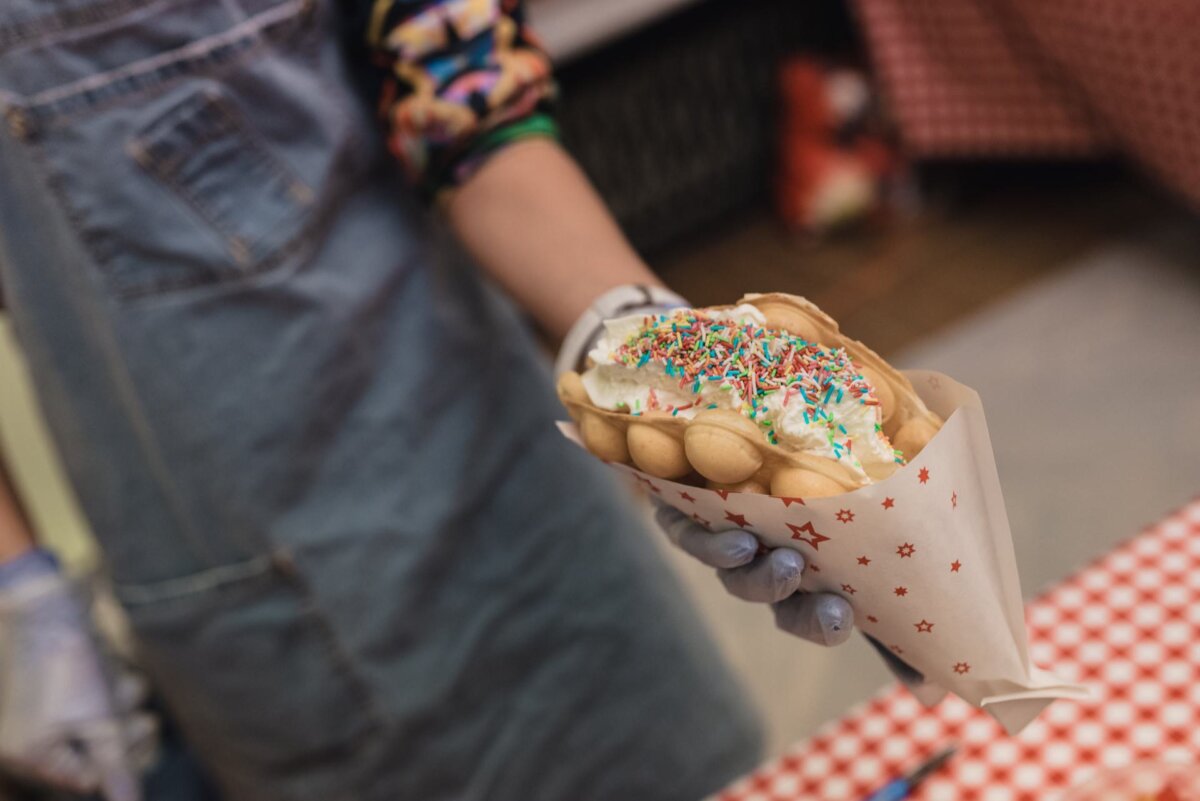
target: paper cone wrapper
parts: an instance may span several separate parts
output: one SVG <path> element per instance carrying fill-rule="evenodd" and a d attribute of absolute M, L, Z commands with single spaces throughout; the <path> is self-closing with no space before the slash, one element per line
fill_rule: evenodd
<path fill-rule="evenodd" d="M 741 528 L 753 531 L 766 546 L 797 548 L 807 559 L 804 590 L 839 593 L 854 607 L 856 625 L 925 676 L 928 684 L 913 691 L 927 706 L 937 702 L 949 691 L 992 714 L 1010 734 L 1018 732 L 1055 698 L 1085 698 L 1086 689 L 1060 680 L 1030 662 L 1018 573 L 1008 520 L 980 397 L 975 391 L 935 371 L 905 372 L 928 407 L 947 421 L 917 458 L 885 480 L 836 497 L 783 499 L 765 495 L 716 491 L 652 477 L 628 465 L 612 464 L 613 469 L 634 479 L 639 486 L 713 530 Z M 573 424 L 560 424 L 567 436 L 580 443 Z"/>

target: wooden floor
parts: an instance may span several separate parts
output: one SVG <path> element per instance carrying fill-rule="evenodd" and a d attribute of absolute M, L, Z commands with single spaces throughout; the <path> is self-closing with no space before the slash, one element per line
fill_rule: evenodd
<path fill-rule="evenodd" d="M 1114 167 L 1084 168 L 1059 165 L 1041 168 L 1014 167 L 1015 180 L 1007 180 L 994 169 L 976 176 L 957 176 L 954 188 L 935 178 L 925 209 L 906 220 L 817 240 L 786 231 L 763 208 L 654 261 L 666 282 L 698 306 L 733 302 L 745 292 L 778 291 L 804 295 L 838 320 L 844 332 L 862 341 L 885 356 L 1063 266 L 1101 240 L 1142 225 L 1163 210 L 1164 198 L 1125 172 Z"/>

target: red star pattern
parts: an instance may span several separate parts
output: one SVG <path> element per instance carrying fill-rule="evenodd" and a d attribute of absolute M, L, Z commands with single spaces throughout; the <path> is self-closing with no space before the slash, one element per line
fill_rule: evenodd
<path fill-rule="evenodd" d="M 786 524 L 792 532 L 792 539 L 808 543 L 815 550 L 819 550 L 820 543 L 830 540 L 830 538 L 816 532 L 811 522 L 808 522 L 800 527 L 790 523 Z M 803 532 L 812 535 L 808 537 L 803 536 Z"/>
<path fill-rule="evenodd" d="M 810 562 L 807 567 L 808 570 L 812 572 L 821 572 L 820 567 L 815 563 Z"/>
<path fill-rule="evenodd" d="M 959 560 L 955 560 L 950 566 L 951 572 L 958 573 L 962 565 L 962 564 Z"/>
<path fill-rule="evenodd" d="M 897 586 L 893 591 L 896 596 L 902 597 L 907 595 L 908 591 L 907 587 L 903 586 Z"/>
<path fill-rule="evenodd" d="M 868 615 L 867 620 L 872 623 L 878 623 L 878 618 L 872 615 Z"/>
<path fill-rule="evenodd" d="M 893 645 L 889 648 L 897 654 L 903 654 L 903 649 L 897 645 Z"/>
<path fill-rule="evenodd" d="M 918 476 L 919 482 L 923 485 L 927 483 L 930 476 L 930 472 L 927 468 L 923 467 L 919 472 Z"/>
<path fill-rule="evenodd" d="M 801 505 L 806 505 L 803 499 L 799 497 L 784 497 L 780 499 L 786 507 L 790 507 L 792 503 L 797 503 Z"/>
<path fill-rule="evenodd" d="M 842 584 L 841 587 L 843 591 L 849 594 L 854 595 L 856 592 L 855 588 L 849 584 Z"/>
<path fill-rule="evenodd" d="M 857 561 L 858 565 L 867 566 L 873 561 L 865 555 L 858 557 Z"/>
<path fill-rule="evenodd" d="M 696 499 L 685 491 L 685 492 L 678 493 L 682 499 L 689 502 L 694 502 Z"/>
<path fill-rule="evenodd" d="M 853 521 L 855 517 L 854 513 L 850 510 L 846 509 L 842 509 L 837 512 L 836 517 L 839 522 L 844 523 L 848 523 Z"/>
<path fill-rule="evenodd" d="M 708 528 L 710 525 L 709 521 L 701 517 L 697 514 L 694 514 L 690 517 L 696 522 Z"/>
<path fill-rule="evenodd" d="M 914 545 L 906 542 L 897 548 L 896 553 L 902 558 L 911 558 L 916 550 Z"/>
<path fill-rule="evenodd" d="M 885 510 L 893 508 L 895 503 L 894 499 L 890 497 L 886 497 L 881 503 L 881 505 Z"/>
<path fill-rule="evenodd" d="M 931 633 L 935 624 L 923 619 L 918 623 L 913 624 L 918 633 Z"/>
<path fill-rule="evenodd" d="M 969 663 L 965 662 L 959 662 L 954 665 L 954 670 L 957 674 L 962 675 L 967 673 L 970 671 L 970 667 Z"/>
<path fill-rule="evenodd" d="M 957 495 L 956 491 L 953 491 L 951 497 L 952 508 L 955 509 L 957 508 Z"/>
<path fill-rule="evenodd" d="M 717 493 L 721 497 L 723 501 L 728 499 L 730 492 L 729 490 L 719 489 L 712 490 Z"/>
<path fill-rule="evenodd" d="M 750 525 L 744 515 L 727 512 L 725 516 L 726 520 L 733 523 L 739 527 L 744 528 Z"/>

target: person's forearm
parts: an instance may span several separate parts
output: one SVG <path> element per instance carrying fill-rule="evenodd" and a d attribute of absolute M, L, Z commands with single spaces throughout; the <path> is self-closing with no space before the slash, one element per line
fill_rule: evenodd
<path fill-rule="evenodd" d="M 30 525 L 5 469 L 4 458 L 0 453 L 0 563 L 9 561 L 30 551 L 35 545 Z"/>
<path fill-rule="evenodd" d="M 566 152 L 549 139 L 533 139 L 512 145 L 497 154 L 451 196 L 446 205 L 447 214 L 460 239 L 479 264 L 525 308 L 550 335 L 560 339 L 595 298 L 612 287 L 632 283 L 648 285 L 661 284 L 629 244 L 581 170 Z"/>

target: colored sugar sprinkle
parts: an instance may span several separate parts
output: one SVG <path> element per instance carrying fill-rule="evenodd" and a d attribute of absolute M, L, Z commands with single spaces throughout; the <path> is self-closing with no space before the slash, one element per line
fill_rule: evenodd
<path fill-rule="evenodd" d="M 765 410 L 764 401 L 771 393 L 784 392 L 784 406 L 794 399 L 804 405 L 804 422 L 823 420 L 828 424 L 830 446 L 839 453 L 850 448 L 833 439 L 834 423 L 823 406 L 833 401 L 840 402 L 848 392 L 851 398 L 875 407 L 879 403 L 844 349 L 826 349 L 800 338 L 755 324 L 713 320 L 687 309 L 672 314 L 647 316 L 641 328 L 613 353 L 615 363 L 639 368 L 651 361 L 664 365 L 667 375 L 678 379 L 679 387 L 698 395 L 705 382 L 722 382 L 718 389 L 735 391 L 742 402 L 742 411 L 753 420 Z M 775 442 L 776 432 L 770 427 L 767 438 Z"/>

